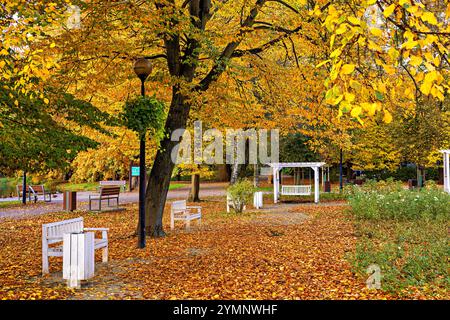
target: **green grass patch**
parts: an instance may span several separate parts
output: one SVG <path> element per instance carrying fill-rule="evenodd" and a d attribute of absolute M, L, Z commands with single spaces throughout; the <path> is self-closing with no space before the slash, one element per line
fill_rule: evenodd
<path fill-rule="evenodd" d="M 16 200 L 14 201 L 8 201 L 0 202 L 0 208 L 5 208 L 14 207 L 20 205 L 21 205 L 21 201 Z M 27 200 L 28 202 L 28 199 Z"/>
<path fill-rule="evenodd" d="M 320 195 L 319 201 L 323 202 L 330 201 L 335 201 L 346 200 L 347 198 L 347 194 L 343 193 L 335 192 L 321 192 Z M 314 192 L 312 192 L 311 195 L 303 196 L 283 196 L 283 195 L 280 197 L 281 201 L 290 202 L 313 202 L 314 200 Z"/>
<path fill-rule="evenodd" d="M 260 192 L 258 191 L 267 192 L 273 192 L 273 187 L 269 186 L 270 187 L 258 187 L 257 186 L 256 191 Z"/>
<path fill-rule="evenodd" d="M 59 184 L 56 188 L 57 190 L 62 191 L 96 191 L 99 185 L 99 182 L 94 182 L 76 183 L 72 183 L 68 182 L 70 183 Z"/>
<path fill-rule="evenodd" d="M 62 191 L 97 191 L 97 190 L 99 186 L 99 182 L 88 182 L 84 183 L 67 183 L 61 184 L 56 187 L 57 190 Z M 169 189 L 170 190 L 181 188 L 187 185 L 185 184 L 178 184 L 174 183 L 176 184 L 170 184 Z M 125 189 L 128 190 L 128 188 Z"/>
<path fill-rule="evenodd" d="M 405 190 L 398 184 L 394 182 L 371 183 L 366 187 L 353 188 L 349 193 L 349 200 L 351 216 L 354 222 L 357 239 L 356 251 L 348 257 L 355 271 L 367 279 L 366 269 L 370 264 L 377 264 L 381 269 L 381 285 L 383 289 L 399 294 L 403 294 L 414 288 L 433 288 L 439 291 L 449 292 L 450 284 L 448 261 L 450 250 L 448 239 L 448 231 L 450 227 L 450 196 L 438 188 L 432 187 L 418 191 Z"/>
<path fill-rule="evenodd" d="M 376 264 L 381 267 L 381 285 L 384 290 L 397 293 L 405 293 L 411 288 L 415 287 L 424 288 L 432 286 L 448 291 L 450 287 L 450 279 L 448 271 L 448 259 L 450 252 L 447 233 L 450 224 L 434 221 L 420 219 L 415 221 L 380 221 L 376 222 L 359 220 L 356 224 L 356 234 L 358 238 L 355 253 L 349 258 L 355 271 L 364 277 L 367 277 L 366 270 L 369 265 Z"/>
<path fill-rule="evenodd" d="M 169 187 L 169 190 L 172 190 L 181 188 L 187 186 L 187 184 L 171 183 Z"/>

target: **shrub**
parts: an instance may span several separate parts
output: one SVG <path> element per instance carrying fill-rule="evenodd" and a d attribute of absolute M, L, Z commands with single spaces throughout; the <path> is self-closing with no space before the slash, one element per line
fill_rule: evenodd
<path fill-rule="evenodd" d="M 227 192 L 231 198 L 231 200 L 233 203 L 234 210 L 238 213 L 242 212 L 245 205 L 251 202 L 253 197 L 253 193 L 257 190 L 250 181 L 246 180 L 241 180 L 231 185 L 227 188 Z"/>
<path fill-rule="evenodd" d="M 0 178 L 0 197 L 9 197 L 16 194 L 16 186 L 17 184 L 21 184 L 21 180 L 16 178 Z"/>
<path fill-rule="evenodd" d="M 361 187 L 356 186 L 346 189 L 350 206 L 352 211 L 356 218 L 363 219 L 393 219 L 406 220 L 423 218 L 432 219 L 448 219 L 450 216 L 450 195 L 446 193 L 432 184 L 428 187 L 413 191 L 404 189 L 398 182 L 390 181 L 382 181 L 380 182 L 371 182 Z"/>

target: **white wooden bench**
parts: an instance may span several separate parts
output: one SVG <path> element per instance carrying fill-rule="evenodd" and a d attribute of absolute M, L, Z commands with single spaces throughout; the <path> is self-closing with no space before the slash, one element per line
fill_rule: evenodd
<path fill-rule="evenodd" d="M 102 256 L 102 262 L 108 262 L 108 239 L 107 234 L 108 228 L 84 228 L 83 221 L 83 217 L 80 218 L 70 219 L 42 225 L 42 273 L 44 274 L 49 273 L 49 262 L 48 258 L 51 256 L 59 257 L 63 257 L 63 248 L 62 244 L 63 240 L 63 235 L 67 233 L 77 233 L 85 231 L 102 231 L 102 238 L 98 239 L 95 239 L 94 249 L 103 249 Z M 59 243 L 55 246 L 50 246 L 50 245 Z"/>
<path fill-rule="evenodd" d="M 102 186 L 120 186 L 122 191 L 125 191 L 126 181 L 124 180 L 108 180 L 104 181 L 100 181 L 99 184 L 100 188 Z"/>
<path fill-rule="evenodd" d="M 311 195 L 311 185 L 282 185 L 281 192 L 282 195 Z"/>
<path fill-rule="evenodd" d="M 186 206 L 186 200 L 181 200 L 179 201 L 175 201 L 171 203 L 171 229 L 174 229 L 175 220 L 185 221 L 186 225 L 186 230 L 190 230 L 190 221 L 198 218 L 198 224 L 201 224 L 201 206 Z"/>

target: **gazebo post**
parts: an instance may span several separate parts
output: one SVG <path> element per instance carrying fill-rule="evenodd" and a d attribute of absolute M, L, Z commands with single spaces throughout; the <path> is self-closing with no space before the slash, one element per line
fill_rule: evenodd
<path fill-rule="evenodd" d="M 323 188 L 324 185 L 324 171 L 322 167 L 321 174 L 322 181 L 321 182 Z"/>
<path fill-rule="evenodd" d="M 312 167 L 312 168 L 314 172 L 314 201 L 315 203 L 319 203 L 319 196 L 320 198 L 319 191 L 319 171 L 318 173 L 319 167 Z"/>
<path fill-rule="evenodd" d="M 278 169 L 275 167 L 273 167 L 273 189 L 274 203 L 277 203 L 278 185 L 278 181 L 277 177 L 278 175 Z"/>

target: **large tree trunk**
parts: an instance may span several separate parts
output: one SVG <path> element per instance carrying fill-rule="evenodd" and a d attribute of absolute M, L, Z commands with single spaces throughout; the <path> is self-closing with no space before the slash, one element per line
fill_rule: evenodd
<path fill-rule="evenodd" d="M 218 164 L 217 167 L 217 180 L 223 182 L 229 182 L 230 180 L 230 175 L 228 166 L 225 164 Z"/>
<path fill-rule="evenodd" d="M 424 187 L 425 185 L 425 168 L 418 164 L 416 164 L 416 168 L 417 182 L 417 187 L 420 188 Z"/>
<path fill-rule="evenodd" d="M 158 151 L 151 171 L 146 193 L 146 234 L 157 238 L 165 235 L 162 225 L 162 218 L 171 176 L 174 166 L 171 160 L 171 154 L 173 147 L 179 142 L 170 140 L 171 133 L 177 128 L 185 128 L 191 106 L 176 85 L 172 90 L 173 92 L 171 104 L 165 127 L 165 136 Z M 163 34 L 166 51 L 166 57 L 170 75 L 176 78 L 182 79 L 184 83 L 192 83 L 197 65 L 199 54 L 200 42 L 189 35 L 185 35 L 183 51 L 180 43 L 181 35 L 176 32 Z M 227 44 L 207 75 L 192 89 L 198 92 L 204 92 L 224 72 L 226 63 L 232 56 L 244 37 L 247 28 L 252 27 L 259 12 L 267 0 L 257 0 L 254 6 L 241 24 L 242 28 L 239 33 L 237 39 Z M 205 30 L 206 24 L 210 17 L 211 0 L 197 0 L 188 2 L 192 25 L 198 30 Z M 158 3 L 155 5 L 160 9 L 173 6 L 175 1 Z M 176 30 L 179 21 L 175 18 L 168 21 Z M 275 43 L 284 39 L 280 37 Z"/>
<path fill-rule="evenodd" d="M 259 179 L 258 164 L 254 164 L 254 186 L 255 188 L 259 187 Z"/>
<path fill-rule="evenodd" d="M 200 186 L 200 175 L 198 174 L 193 174 L 191 177 L 191 189 L 188 198 L 189 201 L 194 202 L 200 202 L 199 194 Z"/>
<path fill-rule="evenodd" d="M 171 140 L 171 133 L 176 129 L 181 128 L 185 128 L 189 113 L 190 105 L 185 103 L 183 95 L 179 93 L 177 88 L 173 88 L 173 94 L 172 101 L 165 126 L 165 132 L 166 134 L 156 155 L 147 186 L 145 203 L 146 203 L 146 234 L 153 237 L 161 237 L 165 235 L 162 224 L 162 218 L 171 176 L 175 165 L 171 158 L 172 149 L 180 142 Z"/>

